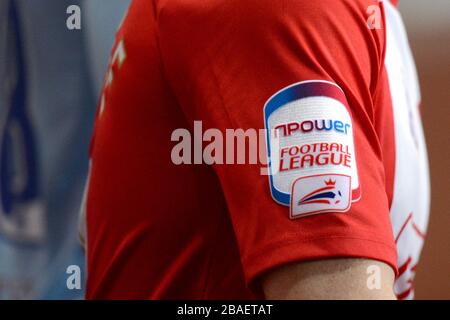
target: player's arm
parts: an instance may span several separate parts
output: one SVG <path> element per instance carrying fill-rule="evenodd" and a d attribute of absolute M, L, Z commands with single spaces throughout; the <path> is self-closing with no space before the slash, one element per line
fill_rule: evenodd
<path fill-rule="evenodd" d="M 371 299 L 390 300 L 396 299 L 393 290 L 395 275 L 391 267 L 387 264 L 372 260 L 362 259 L 329 259 L 291 264 L 274 270 L 263 277 L 262 282 L 266 298 L 275 300 L 320 299 L 338 299 L 367 300 Z"/>
<path fill-rule="evenodd" d="M 203 129 L 216 128 L 223 132 L 229 129 L 267 129 L 267 149 L 277 157 L 270 157 L 271 177 L 267 178 L 257 165 L 218 165 L 214 167 L 223 188 L 240 251 L 242 263 L 248 285 L 258 296 L 264 291 L 267 299 L 317 299 L 321 298 L 352 299 L 391 299 L 397 258 L 389 212 L 389 200 L 386 192 L 384 164 L 374 123 L 377 115 L 376 94 L 384 60 L 384 30 L 368 29 L 366 10 L 370 6 L 382 6 L 374 0 L 343 1 L 277 1 L 260 0 L 256 11 L 254 2 L 227 0 L 199 7 L 183 6 L 180 11 L 166 7 L 160 14 L 160 37 L 167 75 L 188 119 L 202 119 Z M 323 157 L 322 151 L 336 158 L 345 153 L 353 160 L 347 163 L 318 162 L 301 166 L 301 160 Z M 367 270 L 372 264 L 380 267 L 380 290 L 370 290 L 367 286 L 370 275 Z M 324 129 L 324 122 L 340 125 L 336 130 Z M 304 133 L 290 134 L 305 124 Z M 341 130 L 344 123 L 353 132 Z M 346 150 L 338 150 L 337 145 L 346 146 Z M 244 18 L 229 20 L 229 16 Z M 184 33 L 190 29 L 191 38 Z M 314 123 L 320 126 L 313 130 Z"/>

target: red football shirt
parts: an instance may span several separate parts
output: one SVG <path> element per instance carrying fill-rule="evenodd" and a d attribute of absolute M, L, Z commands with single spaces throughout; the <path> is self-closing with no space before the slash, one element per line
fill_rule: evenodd
<path fill-rule="evenodd" d="M 385 262 L 398 271 L 396 291 L 400 298 L 412 298 L 412 280 L 421 249 L 428 213 L 428 176 L 425 146 L 418 108 L 420 98 L 414 66 L 398 12 L 392 4 L 374 0 L 280 1 L 182 0 L 162 1 L 134 0 L 118 33 L 98 113 L 91 153 L 92 163 L 86 204 L 88 281 L 86 298 L 211 299 L 247 299 L 263 297 L 259 283 L 260 276 L 273 268 L 300 261 L 341 257 L 368 258 Z M 270 158 L 269 178 L 260 173 L 265 164 L 174 164 L 172 157 L 174 148 L 173 133 L 183 127 L 194 133 L 194 121 L 201 121 L 203 131 L 214 128 L 225 133 L 227 129 L 267 129 L 267 153 Z M 378 19 L 380 28 L 369 28 L 368 19 Z"/>

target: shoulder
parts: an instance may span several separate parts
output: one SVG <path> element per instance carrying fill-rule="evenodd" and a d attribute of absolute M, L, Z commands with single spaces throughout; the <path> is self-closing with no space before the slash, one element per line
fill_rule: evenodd
<path fill-rule="evenodd" d="M 379 8 L 380 4 L 377 0 L 323 0 L 319 1 L 303 0 L 250 0 L 246 1 L 238 0 L 154 0 L 154 8 L 158 26 L 167 37 L 189 37 L 191 41 L 199 40 L 204 41 L 223 34 L 226 38 L 239 34 L 239 39 L 245 39 L 262 41 L 266 40 L 273 41 L 278 38 L 286 39 L 286 35 L 296 38 L 300 37 L 306 40 L 314 40 L 320 38 L 343 42 L 356 40 L 365 42 L 372 41 L 374 37 L 379 37 L 375 41 L 382 42 L 383 33 L 368 29 L 368 22 L 373 11 L 371 8 Z"/>
<path fill-rule="evenodd" d="M 357 18 L 365 17 L 369 7 L 374 5 L 379 6 L 379 0 L 322 0 L 318 1 L 306 0 L 282 0 L 278 1 L 268 0 L 250 0 L 246 1 L 238 0 L 211 0 L 207 1 L 201 0 L 146 0 L 152 1 L 157 15 L 163 18 L 169 17 L 183 19 L 208 18 L 224 18 L 231 19 L 244 18 L 246 19 L 238 19 L 243 22 L 252 21 L 253 17 L 272 20 L 294 17 L 304 19 L 322 19 L 326 18 L 339 19 Z"/>

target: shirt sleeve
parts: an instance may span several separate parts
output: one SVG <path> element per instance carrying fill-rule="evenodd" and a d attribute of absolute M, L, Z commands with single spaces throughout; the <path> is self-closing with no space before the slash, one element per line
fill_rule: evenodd
<path fill-rule="evenodd" d="M 374 99 L 383 65 L 384 31 L 367 27 L 367 7 L 380 5 L 376 0 L 358 1 L 271 1 L 233 1 L 227 0 L 173 7 L 168 5 L 158 8 L 160 43 L 168 79 L 189 122 L 202 121 L 203 132 L 214 127 L 225 134 L 226 129 L 263 130 L 263 145 L 269 158 L 269 175 L 264 174 L 265 163 L 251 164 L 247 155 L 247 164 L 215 164 L 214 168 L 221 182 L 240 249 L 241 258 L 247 280 L 252 286 L 263 273 L 279 266 L 300 261 L 344 257 L 365 258 L 383 261 L 396 269 L 396 250 L 389 217 L 389 201 L 386 191 L 382 152 L 375 128 L 376 110 Z M 232 148 L 226 140 L 227 152 Z"/>

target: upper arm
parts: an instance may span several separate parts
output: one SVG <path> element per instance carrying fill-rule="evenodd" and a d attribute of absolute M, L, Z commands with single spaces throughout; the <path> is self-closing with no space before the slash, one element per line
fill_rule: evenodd
<path fill-rule="evenodd" d="M 188 120 L 202 120 L 203 131 L 213 127 L 224 133 L 227 129 L 266 130 L 269 161 L 271 168 L 269 178 L 263 172 L 265 158 L 258 164 L 216 164 L 214 168 L 221 182 L 240 251 L 243 268 L 249 285 L 255 292 L 259 292 L 262 276 L 288 265 L 303 265 L 303 261 L 321 261 L 331 259 L 365 259 L 382 262 L 392 270 L 396 270 L 396 251 L 389 215 L 389 200 L 386 193 L 383 157 L 375 128 L 375 108 L 373 100 L 383 62 L 383 31 L 368 29 L 366 12 L 368 5 L 380 5 L 376 0 L 340 1 L 288 1 L 260 0 L 256 1 L 219 0 L 210 2 L 182 1 L 163 2 L 157 9 L 159 39 L 166 75 Z M 257 147 L 266 146 L 263 137 Z M 249 147 L 250 152 L 260 149 Z"/>
<path fill-rule="evenodd" d="M 391 267 L 382 262 L 364 259 L 331 259 L 327 260 L 312 261 L 292 264 L 284 266 L 266 274 L 263 278 L 262 281 L 266 299 L 285 299 L 289 300 L 298 299 L 377 299 L 388 300 L 395 299 L 393 288 L 395 275 Z"/>

